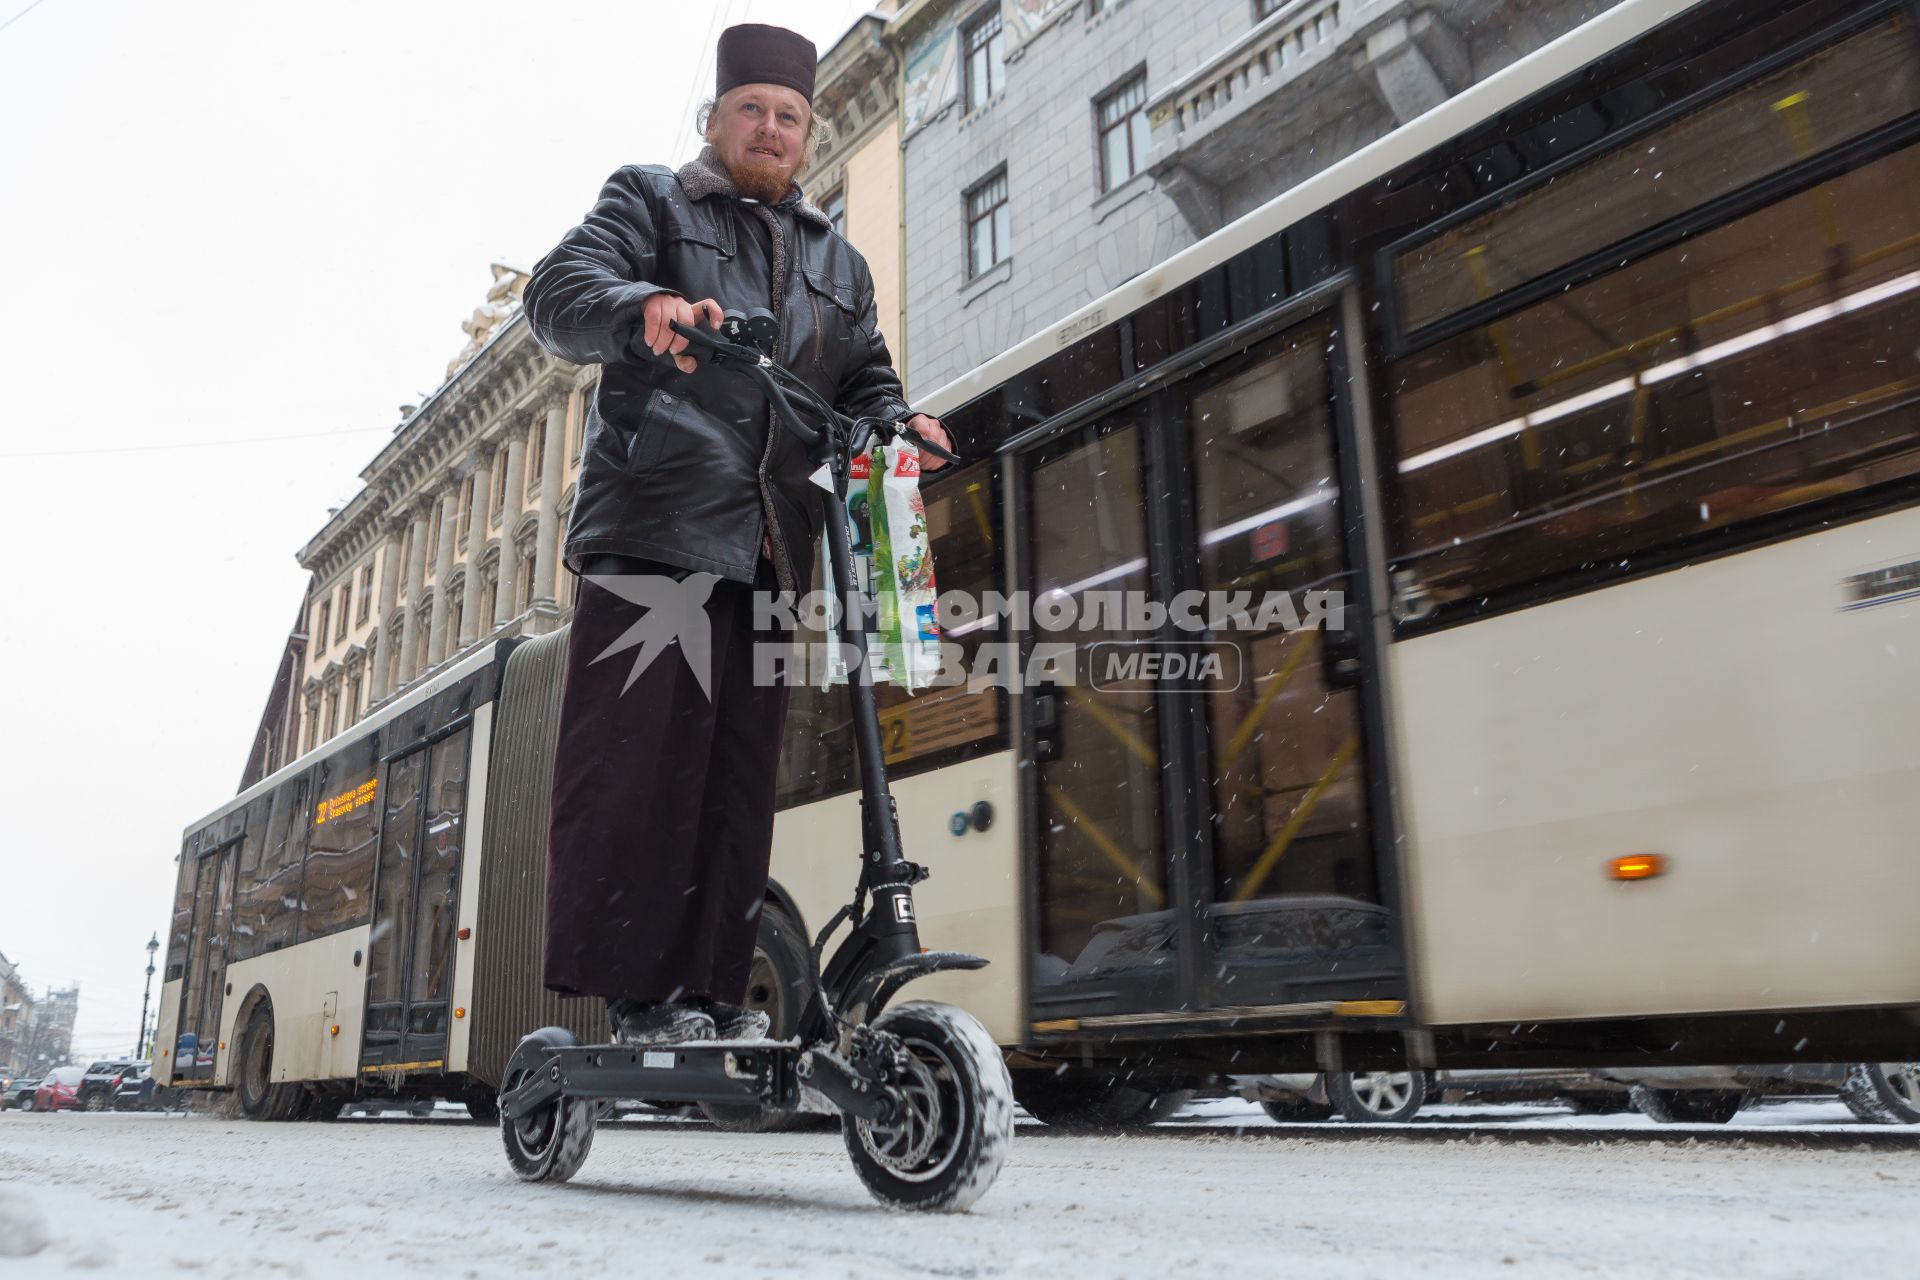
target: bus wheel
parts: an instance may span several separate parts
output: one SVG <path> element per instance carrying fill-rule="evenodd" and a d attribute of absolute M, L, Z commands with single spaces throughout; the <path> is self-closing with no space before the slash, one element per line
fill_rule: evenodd
<path fill-rule="evenodd" d="M 1012 1140 L 1014 1096 L 1002 1053 L 980 1024 L 963 1010 L 932 1002 L 909 1002 L 886 1010 L 872 1025 L 900 1038 L 907 1052 L 908 1077 L 894 1086 L 903 1105 L 891 1123 L 879 1123 L 844 1114 L 842 1118 L 843 1138 L 857 1173 L 875 1199 L 894 1208 L 954 1212 L 967 1210 L 994 1183 Z"/>
<path fill-rule="evenodd" d="M 1656 1089 L 1634 1084 L 1631 1094 L 1635 1107 L 1643 1114 L 1658 1123 L 1703 1123 L 1724 1124 L 1730 1122 L 1746 1102 L 1746 1094 L 1741 1090 L 1681 1089 Z"/>
<path fill-rule="evenodd" d="M 1063 1072 L 1045 1069 L 1016 1072 L 1014 1079 L 1015 1099 L 1037 1120 L 1051 1128 L 1068 1131 L 1089 1132 L 1110 1131 L 1147 1125 L 1160 1095 L 1152 1090 L 1135 1087 L 1108 1073 L 1070 1070 Z"/>
<path fill-rule="evenodd" d="M 345 1103 L 346 1099 L 341 1095 L 333 1093 L 317 1093 L 311 1093 L 304 1117 L 308 1120 L 318 1122 L 331 1122 L 337 1120 Z"/>
<path fill-rule="evenodd" d="M 758 919 L 755 947 L 743 1007 L 767 1013 L 771 1026 L 770 1037 L 779 1041 L 795 1036 L 809 993 L 809 950 L 800 928 L 783 909 L 770 901 L 764 903 Z M 718 1104 L 701 1104 L 701 1110 L 712 1124 L 723 1131 L 749 1133 L 785 1131 L 802 1128 L 820 1119 L 805 1111 Z"/>
<path fill-rule="evenodd" d="M 1327 1095 L 1340 1114 L 1351 1123 L 1393 1123 L 1408 1121 L 1424 1106 L 1427 1096 L 1425 1072 L 1376 1072 L 1342 1072 L 1329 1074 L 1326 1080 Z"/>
<path fill-rule="evenodd" d="M 591 1150 L 598 1114 L 598 1103 L 561 1096 L 517 1120 L 501 1114 L 500 1125 L 504 1147 L 511 1167 L 522 1180 L 565 1182 L 578 1171 Z M 550 1027 L 532 1033 L 521 1041 L 510 1060 L 502 1085 L 502 1096 L 517 1088 L 530 1072 L 540 1068 L 545 1050 L 571 1047 L 578 1040 L 564 1028 Z"/>
<path fill-rule="evenodd" d="M 274 1023 L 271 1005 L 263 1000 L 251 1013 L 241 1038 L 236 1083 L 239 1104 L 244 1114 L 251 1120 L 280 1122 L 294 1118 L 306 1094 L 301 1086 L 273 1082 L 271 1078 L 274 1041 Z"/>
<path fill-rule="evenodd" d="M 1839 1096 L 1858 1119 L 1869 1123 L 1898 1124 L 1920 1124 L 1920 1062 L 1852 1064 Z"/>

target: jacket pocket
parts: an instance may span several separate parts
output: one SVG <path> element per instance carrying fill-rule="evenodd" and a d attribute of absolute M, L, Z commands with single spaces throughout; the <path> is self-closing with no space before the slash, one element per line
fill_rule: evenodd
<path fill-rule="evenodd" d="M 651 471 L 660 456 L 666 435 L 675 429 L 674 417 L 681 407 L 680 398 L 667 391 L 655 389 L 648 394 L 643 413 L 639 417 L 628 441 L 624 468 L 629 474 L 643 475 Z"/>
<path fill-rule="evenodd" d="M 812 356 L 816 364 L 826 365 L 827 342 L 832 342 L 836 349 L 850 352 L 858 336 L 858 314 L 851 282 L 836 280 L 824 273 L 803 268 L 802 275 L 808 292 L 813 328 Z"/>

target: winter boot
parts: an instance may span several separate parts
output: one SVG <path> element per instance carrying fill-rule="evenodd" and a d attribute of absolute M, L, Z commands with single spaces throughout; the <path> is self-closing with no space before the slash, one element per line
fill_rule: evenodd
<path fill-rule="evenodd" d="M 711 1000 L 703 1000 L 696 1003 L 712 1018 L 715 1027 L 714 1038 L 723 1041 L 753 1041 L 767 1039 L 770 1033 L 770 1017 L 766 1012 Z"/>
<path fill-rule="evenodd" d="M 668 1045 L 715 1039 L 716 1020 L 708 1013 L 688 1004 L 617 999 L 609 1001 L 609 1016 L 616 1042 L 626 1044 Z"/>

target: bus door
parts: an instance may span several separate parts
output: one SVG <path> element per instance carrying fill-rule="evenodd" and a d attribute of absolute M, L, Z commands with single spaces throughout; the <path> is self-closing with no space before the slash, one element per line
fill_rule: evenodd
<path fill-rule="evenodd" d="M 1217 664 L 1189 678 L 1162 682 L 1163 713 L 1184 725 L 1194 749 L 1181 753 L 1179 792 L 1191 809 L 1182 822 L 1200 936 L 1194 1005 L 1215 1010 L 1385 996 L 1397 991 L 1396 933 L 1383 899 L 1367 805 L 1367 754 L 1361 701 L 1367 613 L 1347 552 L 1358 515 L 1341 492 L 1332 366 L 1335 329 L 1317 319 L 1168 386 L 1155 410 L 1166 438 L 1170 489 L 1186 500 L 1174 519 L 1169 586 L 1205 594 L 1208 611 L 1204 635 L 1174 627 L 1181 641 L 1201 639 Z"/>
<path fill-rule="evenodd" d="M 1221 1011 L 1398 995 L 1397 932 L 1383 898 L 1367 804 L 1367 749 L 1362 712 L 1365 613 L 1350 570 L 1335 432 L 1330 322 L 1314 321 L 1212 364 L 1064 438 L 1055 437 L 1017 457 L 1022 585 L 1032 594 L 1024 690 L 1031 768 L 1030 1006 L 1033 1022 L 1112 1015 L 1178 1022 Z M 1050 681 L 1038 653 L 1065 641 L 1072 655 Z"/>
<path fill-rule="evenodd" d="M 363 1074 L 390 1068 L 433 1070 L 444 1066 L 450 1020 L 459 873 L 463 838 L 471 730 L 465 727 L 388 760 L 373 917 L 368 947 L 366 1012 L 361 1057 Z"/>
<path fill-rule="evenodd" d="M 208 829 L 193 870 L 193 913 L 187 952 L 186 972 L 176 1039 L 174 1079 L 196 1081 L 213 1079 L 218 1050 L 233 896 L 235 861 L 241 842 L 238 828 L 245 815 L 237 814 L 227 821 L 235 828 L 230 839 L 218 840 L 219 831 Z"/>
<path fill-rule="evenodd" d="M 1026 674 L 1056 676 L 1022 682 L 1031 757 L 1026 810 L 1031 817 L 1028 930 L 1029 998 L 1032 1020 L 1178 1010 L 1184 1002 L 1182 900 L 1170 863 L 1163 790 L 1166 728 L 1153 684 L 1134 678 L 1105 679 L 1095 666 L 1113 653 L 1123 661 L 1158 648 L 1146 616 L 1128 617 L 1127 605 L 1156 595 L 1149 564 L 1149 496 L 1157 489 L 1144 400 L 1063 437 L 1054 437 L 1013 459 L 1022 564 L 1018 578 L 1034 614 L 1025 631 Z M 1072 655 L 1051 672 L 1039 664 L 1043 651 Z"/>

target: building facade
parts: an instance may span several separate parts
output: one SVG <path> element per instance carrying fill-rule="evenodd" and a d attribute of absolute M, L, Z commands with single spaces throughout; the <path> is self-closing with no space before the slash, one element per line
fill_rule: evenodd
<path fill-rule="evenodd" d="M 906 353 L 910 380 L 924 394 L 997 354 L 1604 9 L 1606 0 L 1180 0 L 911 0 L 888 26 L 903 67 Z"/>
<path fill-rule="evenodd" d="M 819 146 L 796 177 L 810 199 L 832 217 L 837 230 L 863 255 L 873 275 L 879 327 L 899 365 L 904 337 L 901 306 L 903 265 L 901 159 L 899 144 L 898 65 L 886 39 L 887 13 L 896 6 L 886 2 L 858 20 L 821 58 L 817 72 L 814 111 L 832 126 L 832 138 Z"/>
<path fill-rule="evenodd" d="M 536 344 L 519 306 L 526 272 L 497 263 L 487 301 L 462 326 L 470 341 L 450 364 L 447 379 L 421 406 L 405 406 L 392 438 L 361 473 L 361 492 L 330 517 L 297 556 L 312 577 L 250 755 L 243 786 L 267 775 L 357 722 L 392 697 L 494 637 L 549 632 L 564 621 L 572 601 L 572 578 L 561 567 L 562 538 L 578 475 L 586 411 L 598 371 L 555 359 Z"/>
<path fill-rule="evenodd" d="M 28 1064 L 28 1052 L 35 1012 L 35 1004 L 25 980 L 21 976 L 16 965 L 0 953 L 0 1076 L 11 1078 L 25 1075 Z"/>

